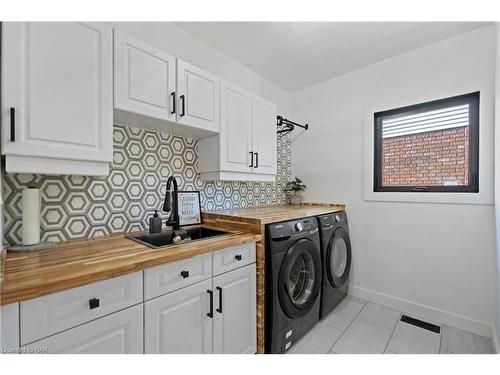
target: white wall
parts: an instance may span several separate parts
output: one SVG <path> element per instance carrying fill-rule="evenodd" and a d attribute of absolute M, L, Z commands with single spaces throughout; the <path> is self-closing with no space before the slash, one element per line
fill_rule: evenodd
<path fill-rule="evenodd" d="M 122 22 L 113 24 L 114 27 L 128 34 L 136 37 L 171 54 L 203 69 L 242 88 L 269 100 L 277 104 L 279 114 L 288 114 L 290 101 L 290 94 L 246 67 L 180 29 L 171 23 L 165 22 Z"/>
<path fill-rule="evenodd" d="M 496 233 L 497 265 L 497 279 L 496 302 L 497 306 L 495 327 L 496 329 L 496 349 L 497 353 L 500 353 L 500 332 L 500 25 L 496 25 L 497 31 L 496 57 L 495 94 L 495 149 L 497 150 L 495 153 L 495 201 L 496 223 Z"/>
<path fill-rule="evenodd" d="M 375 103 L 389 106 L 394 103 L 417 103 L 423 100 L 450 96 L 472 88 L 481 89 L 481 131 L 488 135 L 481 146 L 486 152 L 483 161 L 484 172 L 493 175 L 493 144 L 495 28 L 490 26 L 417 50 L 378 63 L 293 93 L 291 104 L 293 120 L 308 121 L 311 129 L 297 137 L 292 145 L 292 166 L 294 174 L 303 179 L 309 188 L 305 196 L 308 201 L 340 202 L 347 204 L 353 250 L 352 293 L 392 305 L 428 319 L 433 319 L 488 335 L 495 317 L 495 234 L 493 205 L 384 202 L 365 201 L 363 195 L 363 147 L 365 111 Z M 480 187 L 492 192 L 493 185 L 490 179 L 489 185 Z"/>

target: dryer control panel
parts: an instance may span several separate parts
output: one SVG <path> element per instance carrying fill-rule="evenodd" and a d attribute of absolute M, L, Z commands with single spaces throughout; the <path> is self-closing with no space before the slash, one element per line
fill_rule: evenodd
<path fill-rule="evenodd" d="M 325 215 L 319 217 L 320 226 L 323 227 L 330 227 L 334 225 L 336 223 L 342 223 L 347 222 L 347 216 L 345 212 L 338 212 L 334 213 Z"/>

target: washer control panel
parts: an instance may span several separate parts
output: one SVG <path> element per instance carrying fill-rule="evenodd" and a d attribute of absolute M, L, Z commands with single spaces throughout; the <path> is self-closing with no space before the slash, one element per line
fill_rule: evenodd
<path fill-rule="evenodd" d="M 269 226 L 271 238 L 274 239 L 280 239 L 284 238 L 289 237 L 293 235 L 305 232 L 309 232 L 318 231 L 318 226 L 316 218 L 306 218 L 287 222 L 272 224 Z"/>

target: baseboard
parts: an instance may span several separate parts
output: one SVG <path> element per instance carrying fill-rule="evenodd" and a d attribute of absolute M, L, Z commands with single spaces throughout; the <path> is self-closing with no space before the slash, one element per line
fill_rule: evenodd
<path fill-rule="evenodd" d="M 492 331 L 492 340 L 494 347 L 494 349 L 495 353 L 500 354 L 500 343 L 497 331 L 495 325 L 492 325 L 491 329 Z"/>
<path fill-rule="evenodd" d="M 495 333 L 490 323 L 486 323 L 455 314 L 446 311 L 440 310 L 424 305 L 398 298 L 371 290 L 349 285 L 349 294 L 355 297 L 388 306 L 409 314 L 412 314 L 426 320 L 442 323 L 474 333 L 495 339 Z M 497 352 L 500 348 L 495 341 Z"/>

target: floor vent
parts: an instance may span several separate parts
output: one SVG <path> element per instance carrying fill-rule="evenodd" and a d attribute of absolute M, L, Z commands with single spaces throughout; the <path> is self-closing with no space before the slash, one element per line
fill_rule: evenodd
<path fill-rule="evenodd" d="M 414 318 L 403 314 L 400 320 L 403 322 L 422 328 L 439 334 L 440 332 L 441 327 L 437 325 Z"/>

